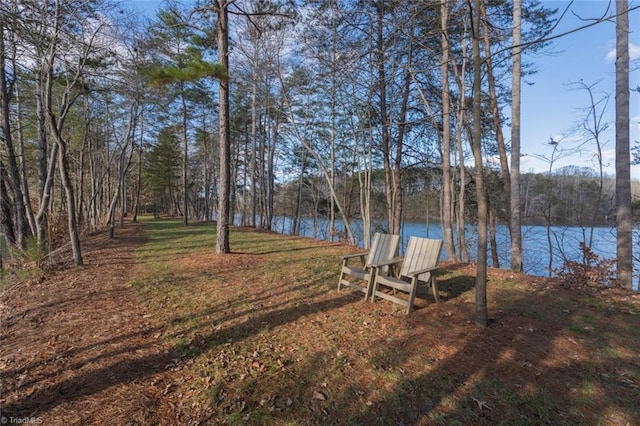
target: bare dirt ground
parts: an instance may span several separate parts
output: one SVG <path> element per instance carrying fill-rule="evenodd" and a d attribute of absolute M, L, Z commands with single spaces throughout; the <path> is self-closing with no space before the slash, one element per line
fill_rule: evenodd
<path fill-rule="evenodd" d="M 233 412 L 272 405 L 268 413 L 291 419 L 299 414 L 303 424 L 345 424 L 349 414 L 349 424 L 367 424 L 374 419 L 384 419 L 386 425 L 396 414 L 415 419 L 412 424 L 446 424 L 446 418 L 474 418 L 480 424 L 496 424 L 511 411 L 540 397 L 540 418 L 528 414 L 525 424 L 572 424 L 583 418 L 582 424 L 639 425 L 638 410 L 619 400 L 640 392 L 638 341 L 619 340 L 629 334 L 625 324 L 637 324 L 638 296 L 622 290 L 569 289 L 554 281 L 496 270 L 490 270 L 491 327 L 481 330 L 473 324 L 473 305 L 469 300 L 474 272 L 472 265 L 448 265 L 452 278 L 441 279 L 442 304 L 419 301 L 417 310 L 408 317 L 389 304 L 371 305 L 360 301 L 362 295 L 319 289 L 304 303 L 282 310 L 291 293 L 271 291 L 269 299 L 249 298 L 251 313 L 244 316 L 227 307 L 206 313 L 214 338 L 195 334 L 193 352 L 211 351 L 212 342 L 262 338 L 258 330 L 274 323 L 268 342 L 257 340 L 263 358 L 277 349 L 295 347 L 309 353 L 321 341 L 324 348 L 339 348 L 339 357 L 328 358 L 325 352 L 314 361 L 275 356 L 272 363 L 282 378 L 270 375 L 252 385 L 270 395 L 256 402 L 246 388 L 235 390 L 243 377 L 270 369 L 254 355 L 240 356 L 225 344 L 213 360 L 225 358 L 230 370 L 213 393 L 212 405 L 185 405 L 186 396 L 198 382 L 211 393 L 211 378 L 176 366 L 175 346 L 162 339 L 163 323 L 146 309 L 130 282 L 136 261 L 135 252 L 145 241 L 143 225 L 129 224 L 112 241 L 100 234 L 83 241 L 85 267 L 61 267 L 55 272 L 8 287 L 2 294 L 0 324 L 1 415 L 6 423 L 79 424 L 213 424 Z M 184 271 L 203 271 L 210 267 L 216 256 L 194 255 L 183 261 Z M 237 255 L 235 269 L 250 271 L 256 256 Z M 334 379 L 315 379 L 320 367 L 328 364 Z M 238 322 L 229 336 L 216 316 Z M 232 276 L 243 286 L 248 273 L 228 275 L 226 285 L 233 287 Z M 496 284 L 506 282 L 518 288 L 518 297 Z M 308 383 L 295 383 L 301 376 L 303 362 Z M 590 319 L 590 313 L 597 309 L 606 316 Z M 385 383 L 401 383 L 403 388 L 391 389 Z M 308 396 L 287 395 L 294 389 Z M 190 362 L 206 364 L 194 356 Z M 409 412 L 396 412 L 410 406 Z"/>

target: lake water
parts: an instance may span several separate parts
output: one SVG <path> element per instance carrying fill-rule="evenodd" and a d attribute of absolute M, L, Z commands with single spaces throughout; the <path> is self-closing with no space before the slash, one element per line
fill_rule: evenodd
<path fill-rule="evenodd" d="M 523 261 L 525 274 L 541 276 L 548 276 L 549 250 L 546 226 L 523 226 Z M 559 269 L 566 260 L 582 261 L 582 253 L 580 249 L 580 242 L 589 240 L 592 228 L 552 226 L 550 230 L 553 256 L 552 269 Z M 593 229 L 592 251 L 603 258 L 610 259 L 615 258 L 616 252 L 616 229 L 609 227 L 597 227 Z M 441 223 L 427 223 L 412 221 L 404 221 L 401 232 L 401 254 L 410 236 L 425 237 L 439 239 L 443 239 Z M 304 218 L 300 226 L 300 235 L 325 240 L 329 240 L 329 224 L 327 220 L 319 220 L 314 224 L 311 219 Z M 499 261 L 502 268 L 510 268 L 510 248 L 507 225 L 498 225 L 496 230 Z M 274 218 L 272 230 L 285 234 L 290 234 L 292 227 L 292 218 L 282 216 Z M 468 252 L 473 261 L 476 257 L 476 250 L 477 236 L 475 226 L 467 226 L 466 233 Z M 361 247 L 363 231 L 361 221 L 353 221 L 352 226 L 353 231 Z M 638 232 L 634 232 L 634 253 L 637 257 L 640 242 Z M 374 229 L 384 231 L 384 221 L 372 225 Z M 634 268 L 634 277 L 638 276 L 640 265 L 635 261 Z M 344 230 L 343 223 L 338 221 L 336 226 L 340 232 Z M 491 267 L 491 257 L 489 252 L 489 262 Z"/>

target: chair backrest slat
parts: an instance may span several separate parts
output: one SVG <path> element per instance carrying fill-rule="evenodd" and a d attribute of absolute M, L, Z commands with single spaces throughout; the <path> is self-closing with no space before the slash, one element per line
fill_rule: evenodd
<path fill-rule="evenodd" d="M 411 272 L 436 266 L 439 259 L 442 247 L 442 240 L 414 237 L 410 237 L 400 274 L 402 276 L 408 276 Z M 428 280 L 430 273 L 420 275 L 419 280 Z"/>
<path fill-rule="evenodd" d="M 367 264 L 373 264 L 382 262 L 394 258 L 396 255 L 400 240 L 400 236 L 387 234 L 375 233 L 374 238 L 367 261 Z"/>

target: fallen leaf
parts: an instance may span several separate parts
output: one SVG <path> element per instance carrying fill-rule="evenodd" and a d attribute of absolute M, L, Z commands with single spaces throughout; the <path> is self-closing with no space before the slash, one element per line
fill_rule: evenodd
<path fill-rule="evenodd" d="M 167 395 L 171 390 L 174 386 L 174 384 L 173 383 L 169 383 L 165 388 L 163 392 L 164 395 Z"/>
<path fill-rule="evenodd" d="M 23 374 L 25 375 L 20 376 L 20 379 L 18 384 L 17 385 L 18 388 L 20 388 L 26 384 L 27 380 L 27 374 Z"/>
<path fill-rule="evenodd" d="M 324 401 L 326 400 L 326 396 L 322 393 L 317 391 L 314 391 L 313 394 L 314 399 L 321 400 L 319 401 Z"/>
<path fill-rule="evenodd" d="M 477 404 L 479 409 L 481 410 L 484 408 L 491 410 L 491 409 L 487 404 L 485 401 L 481 401 L 473 397 L 472 398 Z"/>

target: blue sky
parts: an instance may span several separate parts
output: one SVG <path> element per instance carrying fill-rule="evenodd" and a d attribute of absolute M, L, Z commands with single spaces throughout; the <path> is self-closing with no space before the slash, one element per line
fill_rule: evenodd
<path fill-rule="evenodd" d="M 611 174 L 615 172 L 615 22 L 604 22 L 554 40 L 547 53 L 524 58 L 534 63 L 538 72 L 528 77 L 522 88 L 521 134 L 522 148 L 521 172 L 545 172 L 549 170 L 552 148 L 548 143 L 551 138 L 560 142 L 559 147 L 569 152 L 585 141 L 585 136 L 572 131 L 585 113 L 583 109 L 590 105 L 588 93 L 584 90 L 577 90 L 574 83 L 581 81 L 592 87 L 596 100 L 609 96 L 603 119 L 609 126 L 609 130 L 601 135 L 605 172 Z M 543 5 L 561 10 L 570 7 L 553 34 L 560 34 L 585 25 L 588 20 L 603 16 L 609 7 L 609 13 L 615 12 L 615 1 L 601 0 L 550 1 L 542 0 Z M 632 62 L 630 80 L 630 88 L 640 87 L 640 9 L 630 12 L 630 53 Z M 597 163 L 594 159 L 595 143 L 586 143 L 582 150 L 554 161 L 553 169 L 568 165 L 597 168 Z M 634 92 L 630 93 L 631 145 L 640 140 L 640 93 Z M 131 6 L 151 16 L 160 4 L 160 0 L 136 0 L 128 2 Z M 640 166 L 633 166 L 631 177 L 640 180 Z M 639 6 L 640 0 L 631 0 L 630 7 Z M 505 138 L 511 138 L 508 127 L 505 131 Z"/>
<path fill-rule="evenodd" d="M 588 85 L 598 84 L 593 91 L 596 99 L 609 95 L 604 121 L 609 123 L 610 129 L 602 134 L 601 141 L 604 145 L 604 158 L 607 172 L 613 174 L 615 157 L 615 22 L 606 22 L 557 39 L 552 44 L 553 54 L 538 55 L 526 58 L 537 65 L 538 73 L 526 79 L 534 85 L 522 85 L 522 122 L 521 127 L 522 153 L 527 155 L 521 158 L 521 170 L 541 172 L 549 169 L 549 162 L 535 156 L 550 158 L 552 149 L 548 143 L 551 138 L 560 142 L 560 147 L 573 148 L 586 139 L 580 135 L 570 132 L 585 112 L 580 110 L 590 105 L 588 94 L 585 90 L 577 90 L 570 84 L 581 80 Z M 615 3 L 601 0 L 578 0 L 571 4 L 569 10 L 554 33 L 561 33 L 585 25 L 584 19 L 592 19 L 603 15 L 609 5 L 614 12 Z M 630 88 L 640 87 L 640 9 L 630 13 L 630 54 L 632 58 Z M 595 167 L 594 158 L 595 144 L 588 145 L 584 151 L 564 158 L 554 163 L 554 169 L 566 165 Z M 630 96 L 631 144 L 640 139 L 640 93 L 632 92 Z M 545 6 L 562 10 L 569 6 L 569 1 L 543 1 Z M 636 166 L 632 169 L 632 178 L 640 179 L 640 167 Z M 640 5 L 640 1 L 630 1 L 630 7 Z"/>

